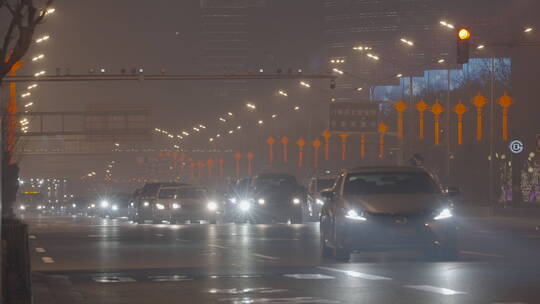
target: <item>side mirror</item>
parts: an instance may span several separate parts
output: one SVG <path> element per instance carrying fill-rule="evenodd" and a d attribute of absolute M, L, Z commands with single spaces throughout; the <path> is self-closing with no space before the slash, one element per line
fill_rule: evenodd
<path fill-rule="evenodd" d="M 330 200 L 334 198 L 335 194 L 334 190 L 330 188 L 326 189 L 325 189 L 321 191 L 320 190 L 320 195 L 325 199 Z"/>
<path fill-rule="evenodd" d="M 446 192 L 447 195 L 451 197 L 460 195 L 461 193 L 460 189 L 457 187 L 447 187 L 445 192 Z"/>

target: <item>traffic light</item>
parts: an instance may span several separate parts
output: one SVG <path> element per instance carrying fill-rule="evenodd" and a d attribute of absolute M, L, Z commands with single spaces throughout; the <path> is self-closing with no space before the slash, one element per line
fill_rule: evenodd
<path fill-rule="evenodd" d="M 466 28 L 460 28 L 457 32 L 457 63 L 459 64 L 463 64 L 468 63 L 469 57 L 469 40 L 471 36 L 471 35 L 470 31 Z"/>

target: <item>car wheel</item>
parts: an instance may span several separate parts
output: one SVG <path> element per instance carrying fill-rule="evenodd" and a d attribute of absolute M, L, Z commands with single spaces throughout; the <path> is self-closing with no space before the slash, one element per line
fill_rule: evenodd
<path fill-rule="evenodd" d="M 351 251 L 346 248 L 335 248 L 334 253 L 335 259 L 342 262 L 349 262 L 351 255 Z"/>

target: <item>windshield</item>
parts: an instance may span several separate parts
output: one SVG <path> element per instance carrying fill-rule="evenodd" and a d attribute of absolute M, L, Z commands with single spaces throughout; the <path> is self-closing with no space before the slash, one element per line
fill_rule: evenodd
<path fill-rule="evenodd" d="M 177 192 L 178 198 L 189 199 L 201 199 L 206 197 L 207 195 L 207 191 L 206 189 L 198 188 L 179 188 Z"/>
<path fill-rule="evenodd" d="M 344 195 L 361 195 L 384 194 L 434 194 L 439 193 L 439 189 L 428 174 L 421 172 L 390 172 L 386 173 L 370 173 L 348 174 L 344 186 Z"/>
<path fill-rule="evenodd" d="M 335 182 L 335 179 L 318 179 L 317 184 L 317 191 L 322 191 L 320 190 L 328 189 L 333 187 Z"/>
<path fill-rule="evenodd" d="M 254 180 L 254 184 L 256 188 L 270 188 L 289 187 L 293 187 L 297 186 L 297 181 L 293 176 L 285 175 L 272 175 L 268 176 L 259 176 Z"/>
<path fill-rule="evenodd" d="M 178 188 L 163 188 L 159 190 L 159 198 L 162 199 L 167 199 L 174 198 L 176 197 L 177 189 Z"/>

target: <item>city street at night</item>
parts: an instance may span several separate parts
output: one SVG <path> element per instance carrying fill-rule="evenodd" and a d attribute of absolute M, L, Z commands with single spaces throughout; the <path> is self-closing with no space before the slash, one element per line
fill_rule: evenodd
<path fill-rule="evenodd" d="M 493 218 L 489 219 L 471 218 L 462 219 L 460 256 L 457 261 L 441 262 L 429 262 L 416 252 L 364 253 L 353 255 L 350 263 L 338 263 L 320 258 L 318 223 L 261 225 L 239 224 L 138 225 L 123 221 L 93 218 L 41 216 L 27 219 L 30 224 L 30 245 L 32 253 L 32 269 L 38 283 L 34 287 L 40 297 L 35 303 L 51 303 L 53 299 L 59 303 L 148 303 L 150 295 L 154 303 L 526 303 L 531 304 L 540 302 L 540 291 L 537 287 L 540 266 L 532 263 L 537 259 L 540 248 L 540 235 L 535 220 L 519 221 L 512 219 Z"/>

